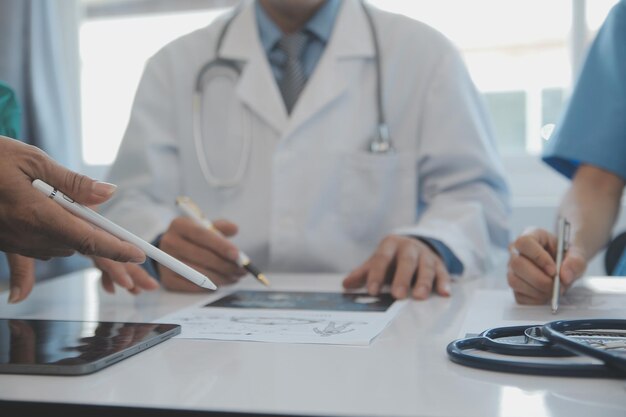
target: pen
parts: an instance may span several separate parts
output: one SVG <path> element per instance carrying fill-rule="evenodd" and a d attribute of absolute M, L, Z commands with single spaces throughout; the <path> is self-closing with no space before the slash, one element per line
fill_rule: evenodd
<path fill-rule="evenodd" d="M 553 283 L 551 305 L 552 313 L 556 314 L 559 306 L 560 294 L 560 271 L 564 255 L 568 248 L 569 222 L 563 217 L 559 217 L 557 229 L 557 241 L 556 264 L 556 272 Z"/>
<path fill-rule="evenodd" d="M 72 199 L 41 180 L 37 179 L 31 183 L 34 187 L 69 211 L 81 218 L 93 224 L 115 236 L 136 246 L 142 250 L 149 257 L 197 285 L 203 288 L 214 290 L 217 289 L 216 285 L 207 277 L 142 239 L 90 209 L 76 202 Z"/>
<path fill-rule="evenodd" d="M 222 237 L 223 235 L 219 230 L 215 228 L 211 221 L 203 214 L 198 206 L 189 197 L 181 196 L 176 199 L 176 202 L 179 207 L 184 213 L 198 224 L 215 233 Z M 269 281 L 261 271 L 256 268 L 251 262 L 249 257 L 242 251 L 239 251 L 237 263 L 239 266 L 244 268 L 255 277 L 255 278 L 266 286 L 270 285 Z"/>

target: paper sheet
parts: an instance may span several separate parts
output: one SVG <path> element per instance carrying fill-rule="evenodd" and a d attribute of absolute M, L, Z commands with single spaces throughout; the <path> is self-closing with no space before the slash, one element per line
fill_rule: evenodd
<path fill-rule="evenodd" d="M 374 297 L 364 294 L 350 294 L 325 292 L 249 291 L 239 290 L 212 302 L 208 302 L 173 313 L 159 319 L 158 322 L 176 323 L 182 325 L 180 338 L 295 343 L 358 345 L 368 345 L 390 322 L 405 303 L 396 301 L 388 294 Z"/>
<path fill-rule="evenodd" d="M 495 327 L 520 325 L 541 324 L 556 320 L 567 319 L 626 318 L 626 279 L 614 277 L 589 277 L 568 291 L 561 299 L 559 310 L 556 314 L 552 314 L 549 305 L 532 306 L 518 305 L 515 301 L 512 291 L 508 289 L 498 290 L 479 290 L 474 295 L 459 337 L 464 337 L 468 334 L 477 334 L 489 328 Z"/>

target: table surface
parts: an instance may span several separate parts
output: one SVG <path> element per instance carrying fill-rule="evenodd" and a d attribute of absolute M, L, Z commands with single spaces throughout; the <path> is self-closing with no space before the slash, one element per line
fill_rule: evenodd
<path fill-rule="evenodd" d="M 0 400 L 25 401 L 198 410 L 313 415 L 390 416 L 626 416 L 626 384 L 621 380 L 525 376 L 471 369 L 449 362 L 445 348 L 450 341 L 459 337 L 473 291 L 482 288 L 505 288 L 505 278 L 484 278 L 453 283 L 453 296 L 447 299 L 435 296 L 424 302 L 410 301 L 392 322 L 368 347 L 172 339 L 91 375 L 70 377 L 52 376 L 0 375 Z M 98 273 L 92 269 L 39 283 L 28 299 L 17 305 L 7 305 L 5 293 L 0 296 L 0 317 L 81 320 L 153 321 L 164 315 L 201 301 L 208 296 L 157 291 L 134 297 L 119 289 L 115 295 L 106 294 L 100 289 Z M 273 288 L 283 290 L 340 290 L 341 277 L 336 275 L 274 275 L 272 279 Z M 254 280 L 248 279 L 237 285 L 243 288 L 259 288 Z"/>

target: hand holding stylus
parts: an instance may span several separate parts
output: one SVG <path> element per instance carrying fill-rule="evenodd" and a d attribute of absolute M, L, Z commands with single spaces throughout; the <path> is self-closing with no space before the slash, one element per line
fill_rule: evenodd
<path fill-rule="evenodd" d="M 207 289 L 215 290 L 217 287 L 207 276 L 203 275 L 183 262 L 154 246 L 87 207 L 75 201 L 70 197 L 64 194 L 43 181 L 36 178 L 32 183 L 33 187 L 61 206 L 66 210 L 118 238 L 134 245 L 140 249 L 149 257 L 170 270 L 175 272 L 187 280 L 199 287 Z"/>

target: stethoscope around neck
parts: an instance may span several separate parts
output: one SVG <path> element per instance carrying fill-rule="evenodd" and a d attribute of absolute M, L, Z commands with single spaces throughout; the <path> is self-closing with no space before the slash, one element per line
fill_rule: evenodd
<path fill-rule="evenodd" d="M 236 82 L 241 74 L 241 69 L 237 61 L 220 58 L 219 53 L 225 36 L 233 20 L 239 13 L 242 7 L 241 3 L 225 23 L 220 32 L 213 52 L 216 58 L 204 64 L 198 72 L 194 86 L 192 117 L 193 121 L 193 134 L 197 157 L 203 176 L 209 185 L 217 187 L 233 187 L 241 183 L 245 174 L 251 154 L 251 135 L 244 135 L 241 153 L 235 173 L 229 178 L 218 178 L 210 167 L 204 142 L 202 117 L 203 113 L 203 98 L 204 86 L 213 80 L 222 77 Z M 362 0 L 360 3 L 367 18 L 374 47 L 374 57 L 376 73 L 376 85 L 377 127 L 372 139 L 368 147 L 368 151 L 375 154 L 386 154 L 394 151 L 390 137 L 389 131 L 384 112 L 382 100 L 382 81 L 380 55 L 380 49 L 377 32 L 371 14 Z M 207 80 L 209 72 L 212 76 Z"/>

